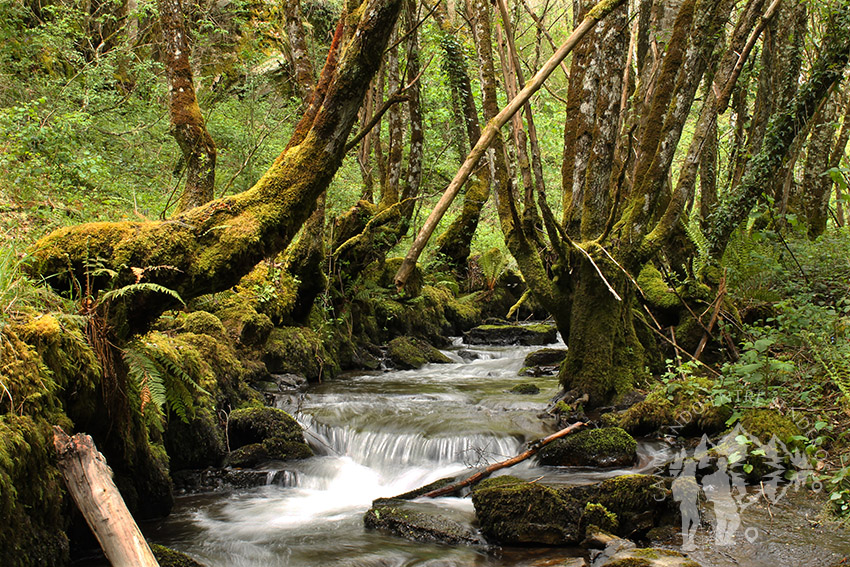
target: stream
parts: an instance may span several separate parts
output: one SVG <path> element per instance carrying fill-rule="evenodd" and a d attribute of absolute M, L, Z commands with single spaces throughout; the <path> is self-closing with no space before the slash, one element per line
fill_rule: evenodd
<path fill-rule="evenodd" d="M 557 377 L 518 377 L 525 355 L 539 347 L 471 347 L 457 343 L 445 353 L 456 362 L 449 364 L 430 364 L 419 370 L 359 373 L 309 387 L 305 393 L 279 397 L 277 405 L 295 415 L 306 428 L 305 435 L 317 456 L 269 469 L 267 486 L 228 492 L 179 497 L 172 515 L 160 522 L 143 526 L 149 539 L 188 553 L 210 567 L 345 566 L 370 567 L 531 566 L 560 564 L 555 560 L 584 554 L 580 548 L 519 548 L 493 552 L 469 547 L 416 543 L 364 529 L 362 519 L 373 499 L 397 495 L 480 464 L 498 461 L 518 453 L 525 443 L 551 432 L 553 424 L 537 417 L 558 389 Z M 639 442 L 639 464 L 628 471 L 543 467 L 529 460 L 503 472 L 548 483 L 584 483 L 627 472 L 646 472 L 669 457 L 670 451 L 663 443 Z M 783 532 L 772 556 L 763 563 L 755 560 L 737 563 L 734 549 L 712 554 L 710 540 L 703 533 L 702 558 L 707 565 L 822 565 L 825 557 L 850 553 L 850 546 L 839 533 L 831 540 L 815 533 L 806 540 L 806 553 L 815 561 L 809 564 L 798 554 L 782 554 L 789 544 Z M 470 499 L 440 498 L 431 503 L 458 520 L 473 522 L 474 514 Z M 508 393 L 513 385 L 531 381 L 540 387 L 540 393 L 532 396 Z M 743 545 L 754 546 L 741 537 Z"/>

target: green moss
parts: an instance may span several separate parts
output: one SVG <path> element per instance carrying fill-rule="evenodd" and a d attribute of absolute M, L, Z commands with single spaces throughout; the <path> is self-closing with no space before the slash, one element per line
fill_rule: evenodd
<path fill-rule="evenodd" d="M 185 554 L 158 544 L 150 544 L 151 551 L 153 552 L 154 556 L 161 567 L 204 567 L 204 565 Z"/>
<path fill-rule="evenodd" d="M 709 378 L 691 377 L 686 380 L 672 382 L 666 385 L 659 385 L 648 394 L 646 399 L 636 404 L 618 416 L 609 418 L 630 433 L 637 435 L 645 435 L 666 426 L 679 435 L 708 434 L 716 433 L 724 429 L 726 421 L 731 415 L 731 409 L 727 406 L 715 406 L 711 403 L 708 393 L 713 389 L 713 383 Z"/>
<path fill-rule="evenodd" d="M 580 538 L 579 520 L 584 506 L 580 507 L 575 501 L 563 497 L 559 491 L 536 483 L 517 482 L 508 478 L 504 480 L 480 486 L 473 492 L 472 498 L 482 531 L 489 540 L 499 544 L 529 544 L 560 545 L 577 543 Z"/>
<path fill-rule="evenodd" d="M 539 387 L 535 384 L 531 383 L 523 383 L 515 385 L 508 392 L 521 395 L 534 395 L 539 393 L 540 391 Z"/>
<path fill-rule="evenodd" d="M 294 441 L 303 441 L 302 431 L 296 420 L 283 410 L 269 407 L 254 407 L 233 410 L 230 414 L 228 420 L 228 430 L 231 447 L 236 448 L 251 443 L 261 442 L 268 438 L 281 438 Z"/>
<path fill-rule="evenodd" d="M 267 315 L 260 313 L 252 306 L 250 301 L 238 294 L 233 294 L 226 302 L 224 306 L 215 313 L 231 336 L 245 345 L 260 345 L 268 338 L 273 326 L 272 322 Z"/>
<path fill-rule="evenodd" d="M 291 373 L 301 375 L 312 381 L 320 381 L 323 377 L 335 375 L 338 370 L 338 363 L 325 348 L 321 339 L 317 333 L 306 327 L 284 327 L 273 329 L 261 350 L 261 357 L 269 372 L 275 374 Z"/>
<path fill-rule="evenodd" d="M 5 518 L 0 524 L 0 564 L 12 567 L 34 565 L 63 565 L 67 563 L 69 544 L 65 531 L 68 524 L 64 484 L 56 465 L 52 425 L 59 424 L 67 431 L 72 431 L 72 425 L 62 411 L 58 395 L 61 390 L 35 349 L 21 340 L 20 335 L 34 332 L 30 325 L 12 325 L 0 328 L 0 358 L 3 368 L 0 380 L 4 388 L 0 401 L 0 517 Z M 58 369 L 66 367 L 67 361 L 55 360 Z M 38 336 L 49 337 L 54 334 L 45 332 Z M 51 356 L 60 356 L 60 352 L 53 352 Z M 52 350 L 45 343 L 43 347 Z"/>
<path fill-rule="evenodd" d="M 589 500 L 602 506 L 618 518 L 620 534 L 629 534 L 635 531 L 646 531 L 656 525 L 661 517 L 669 512 L 671 497 L 664 481 L 657 476 L 630 474 L 607 479 L 594 487 Z"/>
<path fill-rule="evenodd" d="M 584 510 L 582 518 L 582 523 L 585 529 L 589 526 L 594 526 L 606 532 L 612 533 L 616 533 L 619 527 L 619 523 L 616 515 L 607 510 L 604 506 L 594 503 L 587 503 Z"/>
<path fill-rule="evenodd" d="M 682 307 L 681 302 L 677 296 L 664 280 L 662 275 L 654 265 L 647 263 L 641 271 L 636 280 L 646 299 L 650 306 L 657 309 L 668 311 L 675 311 Z"/>
<path fill-rule="evenodd" d="M 187 314 L 182 325 L 183 330 L 190 333 L 209 335 L 215 337 L 223 337 L 225 334 L 225 328 L 220 319 L 214 315 L 205 311 L 194 311 Z"/>
<path fill-rule="evenodd" d="M 637 458 L 636 448 L 637 444 L 633 437 L 622 429 L 617 427 L 585 430 L 558 440 L 548 445 L 541 450 L 538 456 L 541 464 L 567 466 L 596 466 L 600 467 L 629 466 L 633 464 Z"/>
<path fill-rule="evenodd" d="M 784 416 L 775 410 L 763 409 L 750 409 L 743 413 L 740 420 L 741 425 L 746 432 L 756 437 L 763 443 L 767 443 L 773 436 L 786 445 L 794 445 L 791 439 L 802 434 L 798 426 L 790 419 Z"/>
<path fill-rule="evenodd" d="M 397 337 L 388 343 L 387 356 L 396 367 L 403 369 L 417 369 L 429 362 L 444 363 L 449 363 L 451 360 L 435 348 L 422 340 L 410 337 Z"/>

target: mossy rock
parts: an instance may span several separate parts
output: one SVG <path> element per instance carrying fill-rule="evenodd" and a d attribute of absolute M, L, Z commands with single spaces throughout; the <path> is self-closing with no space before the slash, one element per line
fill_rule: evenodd
<path fill-rule="evenodd" d="M 550 344 L 557 341 L 557 329 L 554 325 L 539 323 L 528 325 L 481 325 L 470 330 L 464 336 L 465 342 L 469 344 L 510 345 L 522 345 L 529 346 Z"/>
<path fill-rule="evenodd" d="M 226 332 L 225 328 L 220 319 L 211 313 L 204 311 L 194 311 L 187 314 L 182 325 L 183 330 L 190 333 L 209 335 L 215 337 L 220 337 L 224 336 Z"/>
<path fill-rule="evenodd" d="M 616 533 L 619 528 L 619 522 L 616 514 L 609 511 L 603 506 L 596 503 L 588 502 L 585 507 L 582 517 L 582 525 L 586 534 L 588 526 L 593 526 L 599 530 L 610 533 Z"/>
<path fill-rule="evenodd" d="M 206 567 L 201 563 L 183 553 L 158 544 L 150 544 L 151 551 L 161 567 Z"/>
<path fill-rule="evenodd" d="M 711 403 L 709 395 L 713 384 L 710 379 L 693 377 L 687 380 L 658 386 L 642 401 L 635 404 L 620 414 L 614 414 L 606 419 L 606 424 L 617 425 L 633 435 L 646 435 L 665 427 L 682 436 L 687 436 L 718 433 L 726 429 L 726 422 L 732 414 L 730 406 L 716 406 Z"/>
<path fill-rule="evenodd" d="M 231 448 L 237 448 L 254 443 L 258 443 L 271 438 L 281 438 L 286 440 L 303 442 L 303 434 L 300 426 L 295 419 L 283 410 L 269 407 L 255 407 L 232 410 L 228 419 L 228 436 Z"/>
<path fill-rule="evenodd" d="M 671 550 L 658 548 L 638 548 L 622 551 L 615 554 L 605 561 L 598 564 L 598 567 L 700 567 L 700 565 L 685 555 L 679 552 Z"/>
<path fill-rule="evenodd" d="M 555 441 L 544 447 L 538 454 L 538 459 L 542 465 L 567 466 L 618 467 L 632 466 L 637 459 L 636 448 L 637 444 L 634 438 L 621 428 L 614 427 L 585 430 Z"/>
<path fill-rule="evenodd" d="M 401 369 L 417 369 L 430 362 L 437 363 L 449 363 L 453 361 L 437 349 L 423 340 L 411 337 L 397 337 L 388 343 L 387 356 L 394 366 Z"/>
<path fill-rule="evenodd" d="M 327 376 L 334 376 L 338 370 L 338 364 L 325 348 L 320 337 L 311 329 L 304 327 L 273 328 L 261 350 L 261 357 L 269 373 L 274 374 L 299 374 L 304 376 L 310 381 L 318 381 Z"/>
<path fill-rule="evenodd" d="M 750 409 L 744 411 L 740 419 L 741 427 L 748 433 L 756 437 L 763 443 L 768 443 L 774 435 L 778 440 L 792 448 L 795 444 L 792 438 L 802 435 L 801 430 L 792 420 L 775 410 L 765 409 Z"/>
<path fill-rule="evenodd" d="M 274 326 L 271 320 L 267 315 L 260 313 L 254 308 L 249 299 L 237 294 L 233 294 L 226 300 L 224 304 L 215 314 L 220 320 L 230 336 L 248 346 L 262 344 L 268 337 Z"/>
<path fill-rule="evenodd" d="M 369 510 L 364 516 L 364 524 L 367 529 L 375 529 L 410 540 L 428 543 L 443 543 L 451 545 L 483 545 L 484 541 L 470 526 L 450 518 L 435 506 L 422 503 L 413 503 L 407 500 L 393 499 L 383 499 Z"/>
<path fill-rule="evenodd" d="M 544 366 L 556 366 L 561 364 L 566 357 L 567 353 L 567 349 L 548 348 L 544 348 L 530 353 L 525 358 L 523 364 L 524 367 Z"/>
<path fill-rule="evenodd" d="M 666 480 L 654 475 L 628 474 L 608 479 L 596 484 L 587 486 L 569 487 L 564 489 L 565 494 L 586 504 L 590 502 L 601 505 L 609 512 L 616 516 L 618 523 L 616 535 L 632 538 L 641 536 L 654 527 L 678 521 L 677 510 Z"/>
<path fill-rule="evenodd" d="M 581 539 L 580 522 L 584 506 L 579 506 L 575 500 L 564 497 L 560 491 L 535 483 L 527 483 L 513 477 L 499 477 L 482 482 L 473 492 L 472 499 L 482 531 L 489 541 L 502 545 L 538 544 L 543 545 L 568 545 L 578 543 Z"/>
<path fill-rule="evenodd" d="M 521 395 L 535 395 L 540 392 L 540 388 L 536 384 L 530 383 L 522 383 L 514 386 L 508 391 L 511 393 Z"/>
<path fill-rule="evenodd" d="M 270 460 L 284 461 L 304 459 L 313 456 L 312 450 L 304 442 L 293 441 L 278 437 L 273 437 L 258 443 L 254 443 L 242 446 L 228 454 L 224 462 L 226 466 L 238 468 L 253 468 Z"/>
<path fill-rule="evenodd" d="M 186 423 L 180 419 L 174 419 L 169 422 L 164 437 L 164 445 L 169 456 L 170 470 L 175 471 L 186 469 L 199 469 L 220 466 L 226 452 L 223 432 L 218 425 L 215 417 L 208 408 L 204 408 Z"/>

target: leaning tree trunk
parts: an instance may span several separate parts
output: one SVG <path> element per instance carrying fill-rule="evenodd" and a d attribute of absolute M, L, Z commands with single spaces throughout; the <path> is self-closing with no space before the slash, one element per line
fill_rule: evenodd
<path fill-rule="evenodd" d="M 91 276 L 91 287 L 85 291 L 93 296 L 106 287 L 126 289 L 123 298 L 115 301 L 112 322 L 121 336 L 141 331 L 164 310 L 177 304 L 172 295 L 158 292 L 150 286 L 127 288 L 137 283 L 138 269 L 161 267 L 144 273 L 144 283 L 155 283 L 177 293 L 185 300 L 231 287 L 260 261 L 282 250 L 291 240 L 314 209 L 317 197 L 326 189 L 342 161 L 348 135 L 355 121 L 368 85 L 377 70 L 390 33 L 398 16 L 401 0 L 364 0 L 361 6 L 346 16 L 351 38 L 340 52 L 339 60 L 326 62 L 327 87 L 325 96 L 312 101 L 311 109 L 296 128 L 295 138 L 253 188 L 242 193 L 222 198 L 162 222 L 93 223 L 60 229 L 37 242 L 32 249 L 32 270 L 46 278 L 59 289 L 71 289 L 75 282 L 86 281 L 87 264 L 91 258 L 99 257 L 118 273 L 107 280 Z M 339 29 L 334 42 L 341 41 Z"/>
<path fill-rule="evenodd" d="M 161 26 L 166 54 L 166 75 L 169 83 L 171 131 L 181 150 L 186 169 L 186 180 L 183 191 L 177 203 L 175 214 L 179 214 L 208 202 L 213 198 L 216 160 L 216 147 L 207 129 L 196 98 L 189 56 L 187 33 L 180 0 L 159 0 Z"/>
<path fill-rule="evenodd" d="M 812 125 L 807 148 L 803 180 L 802 208 L 807 222 L 808 236 L 812 241 L 825 232 L 829 213 L 829 202 L 832 195 L 832 178 L 825 172 L 828 170 L 835 137 L 834 123 L 837 117 L 838 108 L 837 93 L 829 97 L 817 115 Z"/>

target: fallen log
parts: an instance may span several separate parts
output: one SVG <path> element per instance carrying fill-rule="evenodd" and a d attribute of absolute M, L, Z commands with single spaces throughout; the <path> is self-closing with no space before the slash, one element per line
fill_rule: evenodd
<path fill-rule="evenodd" d="M 97 450 L 90 435 L 78 434 L 70 437 L 58 426 L 54 426 L 54 445 L 59 455 L 58 464 L 70 494 L 99 542 L 106 557 L 113 567 L 160 567 L 129 511 L 112 479 L 112 473 L 103 456 Z"/>
<path fill-rule="evenodd" d="M 491 475 L 492 473 L 519 463 L 527 459 L 535 454 L 546 445 L 556 440 L 571 434 L 587 425 L 583 422 L 576 422 L 566 428 L 534 442 L 523 452 L 511 458 L 490 465 L 480 470 L 468 477 L 460 481 L 431 491 L 421 495 L 421 497 L 425 497 L 432 498 L 454 494 L 461 489 L 477 483 Z"/>

